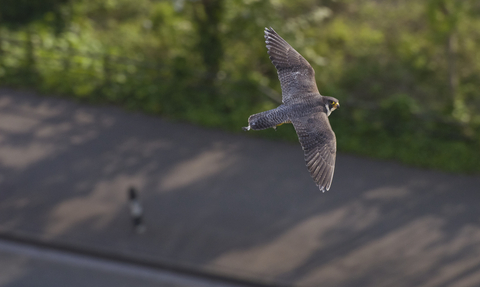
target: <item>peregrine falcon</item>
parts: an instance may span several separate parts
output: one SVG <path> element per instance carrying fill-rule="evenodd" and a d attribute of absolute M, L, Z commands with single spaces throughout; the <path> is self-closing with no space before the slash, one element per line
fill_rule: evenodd
<path fill-rule="evenodd" d="M 266 45 L 270 59 L 277 70 L 282 90 L 282 104 L 274 109 L 251 115 L 248 119 L 248 126 L 242 129 L 246 131 L 273 128 L 285 123 L 292 123 L 295 129 L 304 152 L 307 168 L 316 184 L 322 192 L 329 191 L 333 177 L 336 154 L 336 138 L 329 122 L 328 117 L 336 108 L 340 107 L 339 101 L 335 98 L 320 95 L 315 80 L 315 71 L 306 60 L 270 27 L 264 29 Z"/>

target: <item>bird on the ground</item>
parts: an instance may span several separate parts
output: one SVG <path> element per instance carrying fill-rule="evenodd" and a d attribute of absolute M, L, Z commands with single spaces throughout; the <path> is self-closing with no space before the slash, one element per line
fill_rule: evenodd
<path fill-rule="evenodd" d="M 133 226 L 136 232 L 140 234 L 145 232 L 146 228 L 143 221 L 143 209 L 139 199 L 139 196 L 137 191 L 134 187 L 130 187 L 128 190 L 128 197 L 129 201 L 130 213 L 132 220 Z"/>
<path fill-rule="evenodd" d="M 259 130 L 276 127 L 285 123 L 292 123 L 295 129 L 304 152 L 306 165 L 314 181 L 322 192 L 328 191 L 331 187 L 334 171 L 336 155 L 336 138 L 328 119 L 331 113 L 340 106 L 339 101 L 335 98 L 321 95 L 318 90 L 315 79 L 315 72 L 306 59 L 302 56 L 270 27 L 265 29 L 265 41 L 270 59 L 277 70 L 282 92 L 282 104 L 274 109 L 251 115 L 248 119 L 248 126 L 242 130 Z"/>

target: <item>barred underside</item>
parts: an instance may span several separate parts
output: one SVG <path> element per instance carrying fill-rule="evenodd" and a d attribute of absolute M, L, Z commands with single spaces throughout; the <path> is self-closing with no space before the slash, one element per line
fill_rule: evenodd
<path fill-rule="evenodd" d="M 319 94 L 315 79 L 315 74 L 314 70 L 305 58 L 302 56 L 290 45 L 271 28 L 265 28 L 265 40 L 270 58 L 277 70 L 282 89 L 282 99 L 284 103 L 294 102 L 298 100 L 302 100 L 306 94 Z"/>
<path fill-rule="evenodd" d="M 288 113 L 286 108 L 282 105 L 275 109 L 270 110 L 252 115 L 248 118 L 249 125 L 252 130 L 259 130 L 276 127 L 278 125 L 289 122 Z"/>
<path fill-rule="evenodd" d="M 242 129 L 246 131 L 273 128 L 283 123 L 291 122 L 296 130 L 298 137 L 304 151 L 306 165 L 314 181 L 322 192 L 329 191 L 334 173 L 336 154 L 336 140 L 335 135 L 329 123 L 328 116 L 336 108 L 331 103 L 338 103 L 337 99 L 330 97 L 324 97 L 319 94 L 315 81 L 315 72 L 308 62 L 271 28 L 265 28 L 265 36 L 268 53 L 277 70 L 282 89 L 282 105 L 275 109 L 252 115 L 248 120 L 249 125 Z"/>

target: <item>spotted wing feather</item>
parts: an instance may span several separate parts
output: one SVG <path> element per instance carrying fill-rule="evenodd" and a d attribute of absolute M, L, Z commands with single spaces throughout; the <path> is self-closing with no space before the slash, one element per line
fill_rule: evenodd
<path fill-rule="evenodd" d="M 297 98 L 301 98 L 309 95 L 310 94 L 319 94 L 315 79 L 315 74 L 314 70 L 305 58 L 302 56 L 290 45 L 271 28 L 265 28 L 265 40 L 268 51 L 269 57 L 276 68 L 281 85 L 283 102 L 286 103 L 293 101 Z"/>
<path fill-rule="evenodd" d="M 301 144 L 304 151 L 305 159 L 307 167 L 314 181 L 322 192 L 329 190 L 332 182 L 334 171 L 336 155 L 336 140 L 335 135 L 331 127 L 326 114 L 318 112 L 307 116 L 294 119 L 291 120 L 294 126 Z"/>

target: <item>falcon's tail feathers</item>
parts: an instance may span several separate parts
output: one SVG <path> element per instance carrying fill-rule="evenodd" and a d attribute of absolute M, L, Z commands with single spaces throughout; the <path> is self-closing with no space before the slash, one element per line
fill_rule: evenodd
<path fill-rule="evenodd" d="M 249 126 L 242 129 L 246 131 L 250 130 L 261 130 L 269 128 L 276 128 L 276 126 L 289 122 L 287 111 L 283 106 L 278 107 L 278 108 L 259 113 L 250 116 L 248 120 Z"/>

